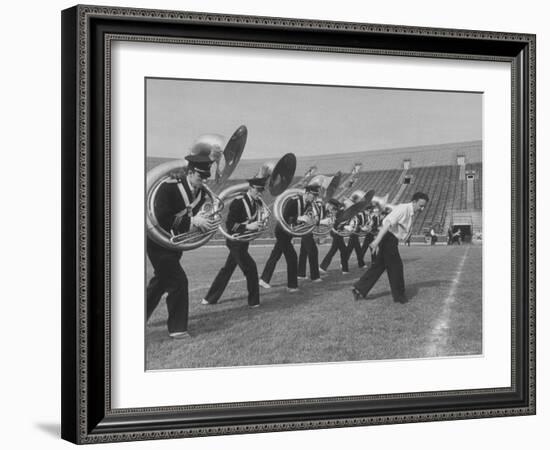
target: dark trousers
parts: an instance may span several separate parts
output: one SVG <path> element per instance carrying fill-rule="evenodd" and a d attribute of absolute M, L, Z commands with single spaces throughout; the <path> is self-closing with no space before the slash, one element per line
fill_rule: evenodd
<path fill-rule="evenodd" d="M 353 285 L 365 298 L 385 270 L 387 272 L 391 290 L 394 301 L 400 301 L 405 299 L 405 285 L 404 280 L 403 265 L 398 248 L 398 240 L 391 232 L 387 232 L 380 243 L 377 255 L 373 258 L 373 263 L 359 280 Z"/>
<path fill-rule="evenodd" d="M 364 254 L 360 243 L 359 238 L 356 234 L 352 234 L 349 239 L 347 249 L 348 261 L 352 254 L 354 250 L 357 258 L 359 268 L 361 268 L 365 266 L 364 258 Z"/>
<path fill-rule="evenodd" d="M 365 256 L 369 248 L 370 243 L 372 243 L 373 242 L 375 237 L 374 236 L 372 233 L 367 233 L 362 244 L 361 249 L 363 257 L 363 262 L 365 257 Z"/>
<path fill-rule="evenodd" d="M 259 292 L 257 266 L 254 260 L 248 252 L 249 242 L 241 242 L 226 240 L 226 245 L 230 252 L 226 260 L 225 264 L 220 270 L 210 288 L 205 298 L 208 302 L 213 304 L 217 303 L 224 291 L 236 267 L 239 266 L 246 278 L 248 294 L 248 303 L 250 307 L 259 304 Z"/>
<path fill-rule="evenodd" d="M 267 261 L 262 274 L 261 279 L 267 283 L 270 283 L 272 277 L 277 263 L 282 255 L 284 254 L 287 266 L 287 286 L 290 288 L 297 288 L 297 255 L 292 242 L 292 236 L 287 233 L 278 227 L 276 227 L 275 232 L 276 242 L 272 251 Z"/>
<path fill-rule="evenodd" d="M 348 262 L 347 248 L 345 243 L 344 238 L 335 233 L 331 231 L 332 239 L 332 243 L 330 248 L 328 252 L 323 259 L 320 266 L 323 270 L 327 270 L 331 262 L 333 257 L 338 250 L 340 253 L 340 258 L 342 269 L 342 271 L 347 272 L 349 271 Z"/>
<path fill-rule="evenodd" d="M 149 282 L 147 288 L 147 320 L 150 317 L 157 306 L 163 294 L 167 292 L 166 302 L 168 313 L 168 319 L 167 324 L 169 333 L 175 332 L 186 331 L 188 326 L 188 308 L 189 304 L 188 289 L 188 279 L 179 262 L 183 252 L 166 249 L 147 238 L 147 253 L 154 269 L 154 275 Z"/>
<path fill-rule="evenodd" d="M 305 277 L 307 269 L 307 261 L 309 261 L 310 269 L 310 274 L 311 280 L 320 279 L 318 253 L 318 249 L 312 233 L 311 233 L 301 237 L 300 253 L 298 263 L 298 276 Z"/>

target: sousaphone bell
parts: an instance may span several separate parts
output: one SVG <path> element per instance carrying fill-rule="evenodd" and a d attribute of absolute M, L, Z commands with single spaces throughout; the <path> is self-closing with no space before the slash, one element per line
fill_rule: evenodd
<path fill-rule="evenodd" d="M 217 228 L 207 231 L 195 229 L 176 235 L 160 226 L 155 214 L 156 198 L 160 187 L 165 183 L 178 183 L 187 175 L 188 165 L 187 160 L 174 160 L 159 165 L 147 172 L 146 211 L 146 228 L 148 236 L 156 243 L 168 249 L 183 251 L 193 250 L 205 244 L 213 237 Z M 247 138 L 247 126 L 241 125 L 233 134 L 224 147 L 222 136 L 215 134 L 202 135 L 193 143 L 191 152 L 207 152 L 213 162 L 212 167 L 214 169 L 213 186 L 220 189 L 234 171 L 243 153 Z M 199 214 L 206 216 L 212 221 L 219 221 L 220 213 L 224 206 L 223 200 L 204 182 L 203 188 L 209 198 L 204 204 Z"/>

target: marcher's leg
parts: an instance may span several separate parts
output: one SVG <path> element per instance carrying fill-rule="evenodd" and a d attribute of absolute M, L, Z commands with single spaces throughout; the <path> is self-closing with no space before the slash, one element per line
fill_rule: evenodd
<path fill-rule="evenodd" d="M 405 293 L 405 287 L 403 265 L 399 252 L 398 245 L 398 240 L 393 235 L 389 235 L 385 243 L 383 251 L 384 251 L 383 256 L 384 258 L 391 290 L 394 301 L 403 303 L 407 301 Z"/>
<path fill-rule="evenodd" d="M 312 235 L 312 246 L 311 251 L 309 255 L 310 271 L 310 276 L 312 280 L 316 280 L 320 278 L 319 265 L 319 251 L 316 243 Z"/>
<path fill-rule="evenodd" d="M 298 262 L 298 277 L 304 277 L 305 279 L 306 274 L 308 253 L 307 248 L 307 238 L 309 235 L 301 237 L 301 241 Z"/>
<path fill-rule="evenodd" d="M 359 237 L 356 235 L 352 235 L 350 238 L 351 247 L 355 252 L 358 263 L 359 268 L 362 268 L 365 264 L 362 253 L 361 246 L 359 241 Z"/>
<path fill-rule="evenodd" d="M 323 259 L 320 266 L 322 270 L 327 270 L 331 262 L 333 257 L 338 249 L 338 245 L 336 241 L 336 237 L 334 236 L 333 235 L 331 246 L 329 250 Z"/>
<path fill-rule="evenodd" d="M 260 302 L 257 267 L 255 262 L 248 251 L 249 244 L 238 243 L 230 248 L 233 258 L 242 271 L 246 278 L 248 294 L 248 302 L 249 306 L 254 306 L 259 304 Z"/>
<path fill-rule="evenodd" d="M 362 260 L 364 261 L 365 256 L 369 248 L 370 243 L 374 240 L 374 236 L 370 233 L 368 233 L 365 237 L 361 248 L 362 252 Z"/>
<path fill-rule="evenodd" d="M 348 259 L 349 261 L 349 254 L 343 237 L 339 236 L 336 238 L 337 242 L 338 248 L 340 252 L 340 258 L 342 271 L 346 273 L 349 272 Z"/>
<path fill-rule="evenodd" d="M 275 269 L 276 265 L 280 258 L 283 252 L 283 248 L 284 244 L 281 241 L 279 237 L 276 237 L 276 242 L 268 259 L 265 266 L 261 276 L 261 279 L 265 282 L 269 284 Z M 288 260 L 287 263 L 288 266 Z"/>
<path fill-rule="evenodd" d="M 187 331 L 188 325 L 189 302 L 188 291 L 188 280 L 184 271 L 179 266 L 178 279 L 173 280 L 174 284 L 170 283 L 168 287 L 168 294 L 166 298 L 166 302 L 168 311 L 168 329 L 169 333 Z"/>
<path fill-rule="evenodd" d="M 359 280 L 354 284 L 354 288 L 365 298 L 378 280 L 386 268 L 385 266 L 383 257 L 379 254 L 377 257 L 373 258 L 373 262 Z"/>
<path fill-rule="evenodd" d="M 209 303 L 214 304 L 218 302 L 224 291 L 235 269 L 237 264 L 235 260 L 230 252 L 223 267 L 221 268 L 213 282 L 208 292 L 205 297 L 205 300 Z"/>
<path fill-rule="evenodd" d="M 188 281 L 186 275 L 179 262 L 179 254 L 171 252 L 167 252 L 159 255 L 155 259 L 155 269 L 158 274 L 159 283 L 163 286 L 163 291 L 168 293 L 166 300 L 168 315 L 167 325 L 169 333 L 187 331 L 188 313 Z M 152 303 L 148 308 L 152 307 Z"/>
<path fill-rule="evenodd" d="M 186 275 L 180 264 L 181 252 L 168 250 L 147 239 L 147 253 L 155 272 L 155 276 L 151 279 L 147 288 L 147 317 L 148 319 L 158 304 L 163 293 L 167 293 L 166 303 L 168 311 L 168 318 L 167 323 L 169 333 L 187 331 L 188 321 L 188 283 Z"/>
<path fill-rule="evenodd" d="M 301 272 L 302 268 L 303 267 L 299 266 L 299 276 L 305 276 L 306 271 L 307 261 L 309 261 L 310 269 L 310 274 L 311 280 L 315 280 L 320 278 L 319 271 L 318 253 L 318 249 L 314 239 L 313 234 L 308 234 L 302 238 L 303 247 L 305 250 L 305 254 L 307 258 L 304 262 L 303 272 Z M 302 255 L 300 252 L 300 256 Z"/>
<path fill-rule="evenodd" d="M 290 236 L 288 239 L 282 240 L 281 239 L 282 251 L 284 254 L 286 262 L 287 268 L 287 287 L 295 290 L 298 286 L 297 274 L 298 266 L 297 259 L 297 255 L 293 245 Z"/>
<path fill-rule="evenodd" d="M 165 291 L 164 287 L 163 287 L 159 277 L 153 276 L 149 282 L 147 286 L 147 318 L 148 320 L 158 305 L 162 296 Z"/>

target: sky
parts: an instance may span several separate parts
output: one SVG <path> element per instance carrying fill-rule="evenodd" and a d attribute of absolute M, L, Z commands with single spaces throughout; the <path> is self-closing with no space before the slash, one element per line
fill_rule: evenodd
<path fill-rule="evenodd" d="M 299 157 L 336 153 L 374 150 L 477 140 L 482 140 L 482 93 L 475 93 L 324 86 L 194 80 L 150 79 L 146 79 L 146 132 L 147 156 L 181 158 L 185 156 L 194 140 L 201 134 L 216 133 L 228 139 L 240 125 L 247 125 L 248 138 L 242 159 L 248 159 L 277 157 L 291 151 Z"/>

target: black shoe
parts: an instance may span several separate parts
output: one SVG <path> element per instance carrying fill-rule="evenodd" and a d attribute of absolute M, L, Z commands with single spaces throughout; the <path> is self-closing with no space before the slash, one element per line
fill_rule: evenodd
<path fill-rule="evenodd" d="M 361 294 L 356 288 L 352 288 L 352 292 L 353 298 L 354 301 L 358 301 L 364 299 L 364 298 Z"/>
<path fill-rule="evenodd" d="M 408 303 L 408 301 L 407 297 L 403 296 L 393 300 L 395 301 L 393 302 L 397 303 L 404 304 Z"/>

